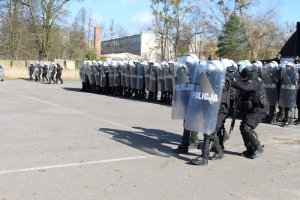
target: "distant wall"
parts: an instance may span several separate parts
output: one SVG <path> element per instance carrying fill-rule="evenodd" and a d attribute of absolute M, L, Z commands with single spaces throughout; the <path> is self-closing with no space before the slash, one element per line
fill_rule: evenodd
<path fill-rule="evenodd" d="M 11 66 L 14 67 L 20 67 L 18 68 L 26 67 L 26 61 L 24 60 L 16 60 L 12 62 L 10 61 L 12 60 L 0 60 L 0 64 L 1 66 L 6 68 Z"/>
<path fill-rule="evenodd" d="M 34 63 L 38 62 L 42 65 L 46 64 L 48 65 L 52 63 L 51 61 L 46 61 L 42 60 L 38 61 L 34 60 L 17 60 L 13 61 L 9 60 L 0 60 L 0 65 L 5 68 L 11 67 L 16 68 L 25 68 L 31 63 L 36 64 Z M 58 63 L 66 69 L 71 70 L 75 69 L 75 61 L 73 60 L 61 60 L 57 59 L 53 61 L 54 64 Z"/>

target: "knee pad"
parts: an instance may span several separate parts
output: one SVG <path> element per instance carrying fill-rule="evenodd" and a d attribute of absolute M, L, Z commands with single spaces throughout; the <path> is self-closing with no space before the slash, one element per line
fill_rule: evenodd
<path fill-rule="evenodd" d="M 252 131 L 252 128 L 248 125 L 244 123 L 241 123 L 240 128 L 241 133 L 243 134 L 244 133 L 248 133 Z"/>

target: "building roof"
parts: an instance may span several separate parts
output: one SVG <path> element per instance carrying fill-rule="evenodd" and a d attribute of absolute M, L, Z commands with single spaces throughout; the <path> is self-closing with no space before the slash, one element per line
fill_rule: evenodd
<path fill-rule="evenodd" d="M 296 57 L 297 55 L 300 56 L 300 22 L 297 22 L 297 28 L 296 30 L 291 37 L 290 37 L 281 50 L 280 53 L 282 57 Z"/>

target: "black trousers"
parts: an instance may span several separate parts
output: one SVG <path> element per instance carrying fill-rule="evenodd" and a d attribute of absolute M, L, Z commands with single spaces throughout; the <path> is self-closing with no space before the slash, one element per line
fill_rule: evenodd
<path fill-rule="evenodd" d="M 259 141 L 256 133 L 254 130 L 259 124 L 266 114 L 267 113 L 267 109 L 265 108 L 254 108 L 245 112 L 244 111 L 244 116 L 241 123 L 240 128 L 241 133 L 244 143 L 245 146 L 247 150 L 257 149 L 260 148 L 261 145 Z"/>
<path fill-rule="evenodd" d="M 55 83 L 59 82 L 58 81 L 59 79 L 62 84 L 63 82 L 63 81 L 61 77 L 61 74 L 57 73 L 56 75 L 56 79 Z"/>

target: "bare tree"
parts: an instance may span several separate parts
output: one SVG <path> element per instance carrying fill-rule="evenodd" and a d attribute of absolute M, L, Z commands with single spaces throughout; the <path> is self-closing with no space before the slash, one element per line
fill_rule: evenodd
<path fill-rule="evenodd" d="M 166 59 L 168 53 L 169 45 L 169 40 L 168 35 L 170 30 L 171 30 L 172 25 L 171 14 L 172 16 L 171 3 L 169 0 L 152 0 L 151 3 L 151 7 L 153 15 L 154 15 L 153 24 L 152 30 L 156 36 L 156 39 L 158 43 L 158 45 L 160 49 L 160 60 L 162 61 Z"/>

